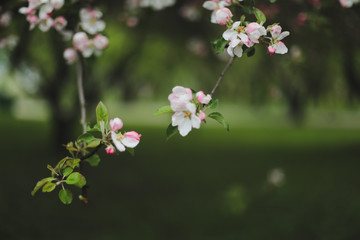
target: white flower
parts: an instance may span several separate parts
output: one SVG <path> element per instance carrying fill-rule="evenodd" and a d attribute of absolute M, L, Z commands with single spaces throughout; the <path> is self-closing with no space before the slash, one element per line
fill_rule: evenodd
<path fill-rule="evenodd" d="M 54 9 L 58 9 L 62 8 L 62 7 L 64 4 L 64 0 L 50 0 L 50 3 Z"/>
<path fill-rule="evenodd" d="M 190 132 L 192 128 L 200 128 L 201 120 L 196 114 L 196 107 L 194 103 L 189 103 L 185 104 L 187 105 L 181 110 L 183 111 L 176 111 L 172 116 L 172 126 L 178 126 L 178 130 L 181 136 L 185 136 Z"/>
<path fill-rule="evenodd" d="M 120 133 L 116 133 L 113 131 L 111 131 L 111 137 L 113 142 L 115 146 L 120 152 L 124 152 L 126 149 L 125 147 L 133 148 L 137 146 L 140 140 L 141 134 L 136 133 L 135 131 L 127 132 L 124 135 Z"/>
<path fill-rule="evenodd" d="M 266 29 L 261 25 L 255 22 L 251 22 L 253 23 L 248 24 L 245 31 L 248 36 L 250 43 L 246 44 L 248 43 L 243 43 L 249 47 L 250 47 L 254 45 L 254 43 L 259 43 L 258 39 L 262 36 L 265 35 L 266 35 Z"/>
<path fill-rule="evenodd" d="M 218 10 L 227 6 L 229 6 L 231 5 L 231 1 L 227 0 L 225 1 L 221 1 L 216 0 L 212 1 L 205 1 L 202 6 L 206 9 L 212 11 L 211 18 L 211 23 L 217 23 L 216 18 L 216 14 Z"/>
<path fill-rule="evenodd" d="M 81 22 L 80 24 L 83 29 L 90 34 L 95 34 L 104 30 L 105 28 L 105 22 L 101 20 L 98 20 L 102 17 L 102 13 L 100 11 L 91 9 L 84 8 L 80 10 L 80 18 Z"/>
<path fill-rule="evenodd" d="M 67 24 L 67 20 L 62 16 L 58 16 L 60 17 L 55 18 L 53 23 L 53 27 L 58 31 L 62 31 L 66 26 Z"/>
<path fill-rule="evenodd" d="M 64 51 L 63 56 L 67 62 L 69 64 L 73 64 L 71 63 L 75 62 L 77 56 L 76 51 L 76 50 L 72 48 L 68 48 Z"/>
<path fill-rule="evenodd" d="M 74 34 L 73 39 L 73 45 L 78 51 L 82 52 L 86 50 L 88 45 L 88 41 L 89 41 L 87 34 L 84 32 L 78 32 Z"/>
<path fill-rule="evenodd" d="M 168 99 L 170 102 L 171 107 L 173 111 L 182 111 L 186 106 L 192 99 L 192 93 L 191 89 L 182 87 L 181 86 L 177 86 L 172 89 L 172 93 L 168 96 Z"/>
<path fill-rule="evenodd" d="M 352 7 L 353 4 L 360 2 L 360 0 L 339 0 L 340 3 L 342 7 L 344 7 L 348 8 Z"/>
<path fill-rule="evenodd" d="M 218 10 L 217 10 L 215 14 L 215 16 L 216 22 L 220 25 L 226 25 L 230 20 L 233 15 L 231 11 L 227 8 L 222 8 Z"/>
<path fill-rule="evenodd" d="M 176 1 L 174 0 L 140 0 L 140 7 L 151 7 L 155 10 L 160 10 L 170 6 L 174 5 Z"/>
<path fill-rule="evenodd" d="M 271 28 L 270 32 L 272 36 L 272 38 L 270 46 L 268 48 L 269 53 L 271 53 L 284 54 L 288 52 L 288 50 L 286 46 L 281 40 L 286 37 L 290 35 L 291 34 L 287 31 L 281 32 L 282 30 L 281 26 L 277 25 L 276 25 Z M 274 50 L 275 48 L 275 52 Z"/>
<path fill-rule="evenodd" d="M 94 41 L 95 48 L 99 50 L 103 50 L 104 49 L 108 46 L 109 42 L 108 38 L 100 34 L 99 34 L 95 36 L 93 41 Z"/>
<path fill-rule="evenodd" d="M 249 39 L 247 35 L 243 32 L 245 32 L 245 27 L 239 25 L 242 23 L 238 21 L 233 23 L 232 28 L 225 31 L 222 36 L 226 40 L 230 41 L 227 49 L 227 53 L 232 57 L 237 56 L 237 57 L 241 57 L 243 52 L 242 47 L 244 42 L 249 44 Z"/>

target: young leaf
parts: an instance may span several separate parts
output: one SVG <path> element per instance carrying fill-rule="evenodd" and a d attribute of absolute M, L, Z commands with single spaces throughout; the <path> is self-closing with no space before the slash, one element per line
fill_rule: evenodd
<path fill-rule="evenodd" d="M 74 172 L 72 173 L 67 177 L 66 182 L 67 184 L 74 185 L 80 188 L 86 185 L 86 180 L 84 176 L 78 172 Z"/>
<path fill-rule="evenodd" d="M 214 109 L 218 106 L 219 100 L 217 99 L 213 100 L 211 100 L 209 104 L 207 106 L 208 109 Z"/>
<path fill-rule="evenodd" d="M 66 161 L 67 165 L 67 166 L 71 167 L 73 170 L 75 167 L 79 167 L 79 162 L 82 160 L 78 159 L 70 159 Z"/>
<path fill-rule="evenodd" d="M 100 145 L 101 141 L 100 139 L 95 139 L 93 140 L 89 143 L 88 143 L 87 147 L 90 148 L 94 148 Z"/>
<path fill-rule="evenodd" d="M 63 176 L 67 176 L 71 174 L 73 172 L 73 168 L 67 167 L 62 171 Z"/>
<path fill-rule="evenodd" d="M 61 189 L 59 192 L 59 198 L 63 204 L 70 204 L 72 202 L 73 196 L 71 191 L 67 189 Z"/>
<path fill-rule="evenodd" d="M 105 105 L 100 101 L 96 108 L 96 112 L 97 122 L 100 123 L 100 121 L 104 121 L 106 124 L 108 121 L 108 111 Z"/>
<path fill-rule="evenodd" d="M 178 129 L 175 125 L 175 127 L 170 123 L 166 131 L 167 136 L 167 140 L 168 140 L 178 132 Z"/>
<path fill-rule="evenodd" d="M 225 47 L 229 41 L 225 40 L 221 35 L 219 38 L 212 42 L 211 43 L 214 48 L 215 48 L 216 52 L 216 54 L 219 54 L 223 52 L 225 48 Z"/>
<path fill-rule="evenodd" d="M 222 115 L 221 113 L 217 112 L 213 112 L 209 114 L 208 117 L 212 118 L 224 126 L 227 130 L 228 132 L 229 130 L 229 125 Z"/>
<path fill-rule="evenodd" d="M 97 154 L 92 155 L 89 159 L 88 157 L 85 161 L 89 163 L 90 165 L 90 166 L 94 167 L 98 166 L 98 165 L 100 162 L 101 161 L 99 155 Z"/>
<path fill-rule="evenodd" d="M 49 182 L 45 184 L 42 189 L 42 192 L 51 192 L 55 189 L 57 185 L 55 183 Z"/>
<path fill-rule="evenodd" d="M 33 190 L 31 193 L 32 196 L 34 196 L 37 191 L 47 183 L 52 181 L 55 180 L 56 180 L 56 178 L 50 177 L 42 179 L 39 181 L 38 181 Z"/>
<path fill-rule="evenodd" d="M 87 133 L 83 133 L 85 134 L 80 135 L 77 140 L 77 142 L 86 142 L 84 143 L 88 144 L 94 140 L 96 138 L 91 134 Z"/>
<path fill-rule="evenodd" d="M 266 17 L 264 13 L 259 9 L 258 8 L 254 8 L 254 12 L 255 16 L 259 23 L 260 24 L 264 24 L 266 21 Z"/>
<path fill-rule="evenodd" d="M 168 113 L 174 113 L 174 111 L 172 110 L 170 105 L 165 105 L 167 106 L 164 106 L 158 109 L 158 110 L 153 114 L 157 116 L 160 115 Z"/>

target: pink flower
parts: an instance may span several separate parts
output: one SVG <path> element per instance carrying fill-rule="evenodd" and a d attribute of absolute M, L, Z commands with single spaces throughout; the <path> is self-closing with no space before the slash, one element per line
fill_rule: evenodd
<path fill-rule="evenodd" d="M 73 39 L 73 46 L 78 50 L 82 52 L 86 50 L 88 45 L 88 37 L 86 33 L 84 32 L 78 32 L 74 34 Z"/>
<path fill-rule="evenodd" d="M 209 95 L 205 95 L 203 91 L 200 91 L 196 93 L 196 97 L 199 103 L 206 104 L 208 104 L 211 100 L 211 95 L 207 94 Z"/>
<path fill-rule="evenodd" d="M 112 140 L 115 145 L 115 146 L 120 152 L 124 152 L 126 149 L 125 147 L 133 148 L 137 146 L 140 140 L 141 135 L 137 133 L 134 131 L 128 132 L 123 135 L 120 133 L 116 133 L 113 131 L 111 131 L 111 136 Z"/>
<path fill-rule="evenodd" d="M 268 49 L 268 51 L 271 55 L 275 53 L 276 51 L 276 50 L 273 46 L 269 46 Z"/>
<path fill-rule="evenodd" d="M 111 155 L 115 153 L 115 150 L 113 146 L 108 146 L 106 149 L 106 153 Z"/>
<path fill-rule="evenodd" d="M 94 44 L 97 49 L 102 50 L 108 46 L 109 42 L 108 38 L 100 34 L 99 34 L 97 35 L 96 35 L 93 41 L 94 41 Z"/>
<path fill-rule="evenodd" d="M 172 89 L 172 93 L 168 96 L 168 99 L 170 102 L 171 107 L 173 111 L 182 111 L 185 107 L 186 109 L 186 105 L 188 102 L 189 104 L 192 99 L 192 93 L 191 89 L 182 87 L 181 86 L 177 86 Z"/>
<path fill-rule="evenodd" d="M 104 21 L 100 20 L 100 19 L 102 16 L 102 12 L 101 12 L 97 10 L 86 8 L 82 8 L 80 11 L 80 18 L 81 22 L 80 24 L 83 29 L 90 34 L 95 34 L 104 30 L 106 25 Z"/>
<path fill-rule="evenodd" d="M 58 31 L 60 31 L 64 29 L 67 24 L 67 20 L 62 16 L 60 16 L 56 18 L 53 23 L 53 27 Z"/>
<path fill-rule="evenodd" d="M 276 25 L 272 27 L 270 31 L 272 36 L 271 43 L 269 47 L 271 47 L 270 51 L 271 50 L 272 52 L 274 47 L 275 51 L 275 53 L 280 54 L 284 54 L 288 52 L 288 50 L 286 46 L 281 40 L 291 34 L 287 31 L 281 32 L 282 30 L 281 26 L 277 25 Z M 268 47 L 268 51 L 270 52 L 269 49 Z"/>
<path fill-rule="evenodd" d="M 223 7 L 225 8 L 220 8 L 220 9 L 216 11 L 215 17 L 216 21 L 219 25 L 226 25 L 229 21 L 233 15 L 231 11 L 227 8 Z"/>
<path fill-rule="evenodd" d="M 199 111 L 201 112 L 198 114 L 199 119 L 202 121 L 204 121 L 206 117 L 206 115 L 203 111 Z"/>
<path fill-rule="evenodd" d="M 261 25 L 255 22 L 251 22 L 253 23 L 248 24 L 245 31 L 248 36 L 251 42 L 251 46 L 255 44 L 253 43 L 259 43 L 258 39 L 262 36 L 265 35 L 266 35 L 266 31 L 264 27 Z"/>
<path fill-rule="evenodd" d="M 111 119 L 110 122 L 110 130 L 115 132 L 119 130 L 123 127 L 123 123 L 121 119 L 119 118 L 113 118 L 115 119 Z"/>
<path fill-rule="evenodd" d="M 75 62 L 77 55 L 75 49 L 71 48 L 68 48 L 64 51 L 63 56 L 67 62 L 69 64 L 73 64 L 71 63 Z"/>

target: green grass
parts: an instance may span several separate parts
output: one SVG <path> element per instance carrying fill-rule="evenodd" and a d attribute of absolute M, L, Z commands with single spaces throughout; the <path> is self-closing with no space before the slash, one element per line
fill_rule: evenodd
<path fill-rule="evenodd" d="M 137 147 L 135 158 L 126 153 L 115 156 L 103 156 L 101 164 L 96 168 L 87 167 L 90 203 L 85 206 L 76 200 L 69 206 L 62 205 L 57 197 L 57 191 L 47 194 L 39 192 L 32 198 L 30 193 L 36 181 L 49 174 L 45 164 L 55 164 L 61 158 L 51 151 L 49 128 L 46 124 L 35 122 L 20 122 L 2 119 L 0 143 L 2 147 L 0 186 L 0 233 L 6 239 L 169 239 L 211 239 L 221 240 L 240 239 L 260 240 L 267 239 L 321 239 L 328 240 L 359 239 L 360 203 L 359 157 L 360 129 L 313 128 L 295 129 L 289 127 L 267 128 L 233 128 L 229 133 L 221 128 L 211 127 L 193 131 L 185 138 L 177 136 L 165 142 L 165 127 L 143 127 L 138 125 L 126 126 L 126 130 L 136 130 L 143 134 L 141 144 Z M 282 186 L 276 187 L 267 181 L 269 172 L 276 168 L 282 170 L 286 177 Z"/>

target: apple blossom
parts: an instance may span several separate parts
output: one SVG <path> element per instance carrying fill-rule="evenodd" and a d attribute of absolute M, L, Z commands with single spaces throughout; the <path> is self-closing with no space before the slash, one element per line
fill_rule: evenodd
<path fill-rule="evenodd" d="M 64 4 L 64 0 L 50 0 L 49 4 L 50 2 L 50 4 L 54 9 L 58 9 L 62 8 L 62 7 Z"/>
<path fill-rule="evenodd" d="M 67 20 L 62 16 L 58 16 L 60 17 L 55 18 L 53 23 L 53 27 L 58 31 L 62 31 L 66 26 L 67 24 Z"/>
<path fill-rule="evenodd" d="M 206 9 L 212 11 L 211 18 L 211 23 L 218 23 L 216 19 L 216 14 L 218 10 L 227 6 L 229 6 L 231 5 L 231 1 L 225 1 L 214 0 L 210 1 L 205 1 L 202 6 Z"/>
<path fill-rule="evenodd" d="M 266 35 L 266 31 L 264 27 L 261 25 L 255 22 L 253 22 L 248 24 L 245 30 L 246 34 L 247 34 L 250 41 L 243 43 L 247 46 L 250 47 L 254 45 L 254 43 L 259 43 L 259 40 L 258 40 L 261 36 Z"/>
<path fill-rule="evenodd" d="M 116 133 L 113 131 L 111 131 L 111 137 L 113 142 L 115 146 L 120 152 L 124 152 L 126 149 L 126 147 L 133 148 L 137 146 L 140 140 L 141 134 L 136 133 L 135 131 L 127 132 L 124 135 L 120 133 Z"/>
<path fill-rule="evenodd" d="M 210 94 L 206 95 L 205 95 L 203 91 L 200 91 L 196 93 L 196 97 L 199 103 L 206 104 L 208 104 L 211 100 L 211 96 Z"/>
<path fill-rule="evenodd" d="M 71 63 L 75 62 L 77 56 L 76 51 L 76 50 L 72 48 L 68 48 L 64 51 L 63 56 L 68 64 L 73 64 Z"/>
<path fill-rule="evenodd" d="M 216 21 L 219 25 L 226 25 L 230 20 L 233 15 L 231 11 L 227 8 L 223 7 L 225 8 L 220 8 L 220 9 L 216 11 L 215 17 Z"/>
<path fill-rule="evenodd" d="M 99 34 L 95 36 L 93 42 L 94 40 L 94 44 L 97 49 L 101 50 L 107 47 L 109 43 L 109 42 L 108 38 L 100 34 Z"/>
<path fill-rule="evenodd" d="M 140 0 L 140 7 L 151 7 L 156 10 L 160 10 L 173 5 L 175 4 L 175 0 Z"/>
<path fill-rule="evenodd" d="M 192 93 L 191 89 L 182 87 L 181 86 L 177 86 L 172 89 L 172 93 L 168 96 L 168 99 L 170 102 L 171 107 L 173 111 L 181 111 L 185 108 L 187 103 L 191 103 L 190 102 L 192 99 Z"/>
<path fill-rule="evenodd" d="M 86 50 L 88 43 L 89 40 L 87 34 L 84 32 L 78 32 L 74 34 L 73 39 L 73 45 L 78 51 L 82 52 Z"/>
<path fill-rule="evenodd" d="M 115 150 L 113 146 L 108 146 L 106 149 L 106 153 L 110 155 L 114 154 L 115 152 Z"/>
<path fill-rule="evenodd" d="M 102 18 L 102 13 L 99 11 L 94 9 L 82 8 L 80 11 L 80 20 L 81 20 L 80 24 L 83 30 L 84 30 L 90 34 L 95 34 L 104 30 L 106 25 L 104 21 L 100 20 L 101 16 Z"/>
<path fill-rule="evenodd" d="M 340 3 L 342 7 L 344 7 L 348 8 L 352 7 L 353 4 L 360 2 L 360 0 L 339 0 Z"/>
<path fill-rule="evenodd" d="M 178 130 L 181 136 L 185 136 L 190 132 L 192 128 L 200 128 L 201 121 L 199 117 L 196 114 L 196 107 L 194 103 L 187 103 L 186 104 L 182 111 L 176 111 L 172 116 L 172 125 L 173 127 L 178 126 Z"/>
<path fill-rule="evenodd" d="M 284 54 L 288 52 L 288 50 L 286 46 L 281 40 L 291 34 L 287 31 L 281 32 L 282 30 L 281 26 L 277 25 L 271 27 L 270 32 L 272 36 L 271 43 L 269 47 L 271 47 L 271 52 L 270 51 L 268 47 L 269 53 L 274 52 L 273 51 L 273 47 L 275 49 L 275 53 L 280 54 Z"/>
<path fill-rule="evenodd" d="M 119 130 L 123 127 L 123 123 L 121 119 L 119 118 L 113 118 L 115 119 L 111 119 L 110 122 L 110 130 L 115 132 Z"/>

